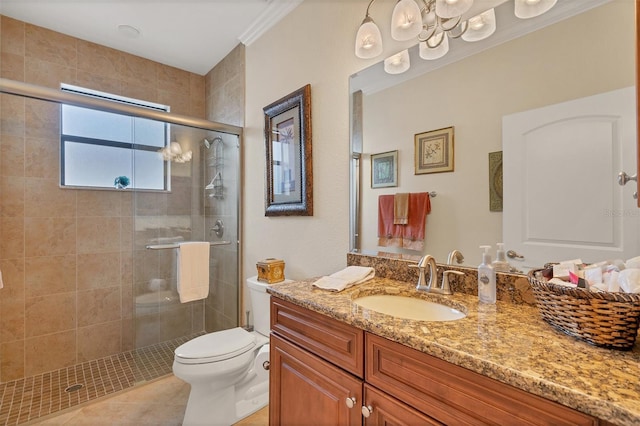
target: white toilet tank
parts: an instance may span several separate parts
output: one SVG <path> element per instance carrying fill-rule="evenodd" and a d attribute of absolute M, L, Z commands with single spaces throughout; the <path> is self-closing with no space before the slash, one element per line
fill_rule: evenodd
<path fill-rule="evenodd" d="M 265 336 L 269 336 L 270 330 L 270 295 L 265 291 L 269 285 L 268 283 L 258 281 L 257 275 L 247 279 L 246 282 L 249 289 L 249 293 L 253 315 L 254 326 L 254 330 Z M 292 280 L 286 280 L 281 282 L 292 282 Z"/>

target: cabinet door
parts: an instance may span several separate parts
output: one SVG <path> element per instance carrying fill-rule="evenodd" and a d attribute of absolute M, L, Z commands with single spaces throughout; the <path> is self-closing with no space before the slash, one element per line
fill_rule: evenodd
<path fill-rule="evenodd" d="M 362 384 L 361 380 L 277 336 L 272 334 L 270 349 L 270 426 L 336 425 L 362 425 L 361 407 L 362 393 Z M 352 409 L 346 403 L 348 398 L 352 398 Z"/>
<path fill-rule="evenodd" d="M 441 425 L 443 424 L 421 413 L 405 404 L 365 383 L 365 393 L 364 400 L 365 409 L 362 411 L 370 413 L 364 420 L 364 426 L 400 426 L 429 425 Z"/>

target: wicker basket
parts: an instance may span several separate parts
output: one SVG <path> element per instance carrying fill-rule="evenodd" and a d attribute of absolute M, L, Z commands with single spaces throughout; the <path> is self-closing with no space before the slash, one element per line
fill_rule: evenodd
<path fill-rule="evenodd" d="M 562 332 L 597 346 L 621 350 L 630 350 L 634 346 L 640 320 L 640 294 L 617 293 L 611 292 L 593 292 L 585 289 L 568 287 L 553 284 L 535 277 L 535 271 L 530 271 L 528 275 L 543 320 Z"/>

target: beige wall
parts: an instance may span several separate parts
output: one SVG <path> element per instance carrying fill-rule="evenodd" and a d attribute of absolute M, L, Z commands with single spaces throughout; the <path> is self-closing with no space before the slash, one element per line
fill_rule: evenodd
<path fill-rule="evenodd" d="M 145 226 L 167 215 L 183 216 L 189 224 L 191 193 L 146 194 L 134 201 L 131 193 L 58 189 L 59 114 L 57 105 L 0 94 L 0 263 L 5 285 L 0 294 L 0 381 L 7 381 L 52 370 L 133 348 L 133 296 L 153 277 L 171 275 L 165 268 L 168 254 L 144 252 L 144 241 L 151 236 L 163 236 L 161 231 Z M 205 110 L 205 82 L 203 77 L 8 18 L 1 17 L 1 55 L 0 76 L 57 89 L 62 82 L 169 105 L 173 112 L 203 118 Z M 165 324 L 155 327 L 149 338 L 167 340 L 175 331 L 184 332 L 185 323 L 178 320 L 174 330 L 170 316 L 160 318 Z M 188 319 L 186 332 L 203 330 L 202 301 L 199 307 L 182 307 Z M 191 186 L 190 170 L 175 166 L 176 186 Z M 134 244 L 141 253 L 134 265 Z M 133 229 L 145 229 L 134 237 Z M 134 223 L 134 212 L 140 224 Z"/>
<path fill-rule="evenodd" d="M 348 76 L 366 65 L 353 56 L 354 33 L 364 16 L 367 2 L 330 2 L 306 1 L 253 44 L 246 48 L 246 90 L 244 223 L 243 228 L 245 245 L 244 260 L 244 276 L 256 275 L 256 261 L 269 257 L 285 259 L 285 276 L 299 278 L 328 274 L 346 266 L 346 254 L 348 250 L 349 109 Z M 311 84 L 313 152 L 314 217 L 264 217 L 265 165 L 264 129 L 263 107 L 307 84 Z"/>
<path fill-rule="evenodd" d="M 502 240 L 502 213 L 489 211 L 489 186 L 488 153 L 502 150 L 502 116 L 635 85 L 634 2 L 615 1 L 573 18 L 510 42 L 387 90 L 364 97 L 363 214 L 362 244 L 364 249 L 377 250 L 377 196 L 402 192 L 437 191 L 438 195 L 432 202 L 432 212 L 427 218 L 425 253 L 433 254 L 440 261 L 445 261 L 450 250 L 462 250 L 467 265 L 478 265 L 482 259 L 478 245 L 493 245 Z M 449 126 L 455 126 L 455 172 L 414 176 L 414 134 Z M 370 154 L 398 149 L 399 159 L 399 186 L 395 188 L 370 189 Z M 598 26 L 608 29 L 602 32 L 592 32 Z"/>

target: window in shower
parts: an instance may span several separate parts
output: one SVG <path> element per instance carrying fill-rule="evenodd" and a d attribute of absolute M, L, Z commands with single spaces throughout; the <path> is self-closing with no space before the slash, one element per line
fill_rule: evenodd
<path fill-rule="evenodd" d="M 163 122 L 81 107 L 63 104 L 61 108 L 61 171 L 60 182 L 62 187 L 87 188 L 103 188 L 155 190 L 170 190 L 169 162 L 164 161 L 162 156 L 158 151 L 168 145 L 169 125 Z M 168 111 L 168 106 L 128 98 L 69 85 L 62 85 L 61 90 L 92 97 L 164 111 Z"/>

